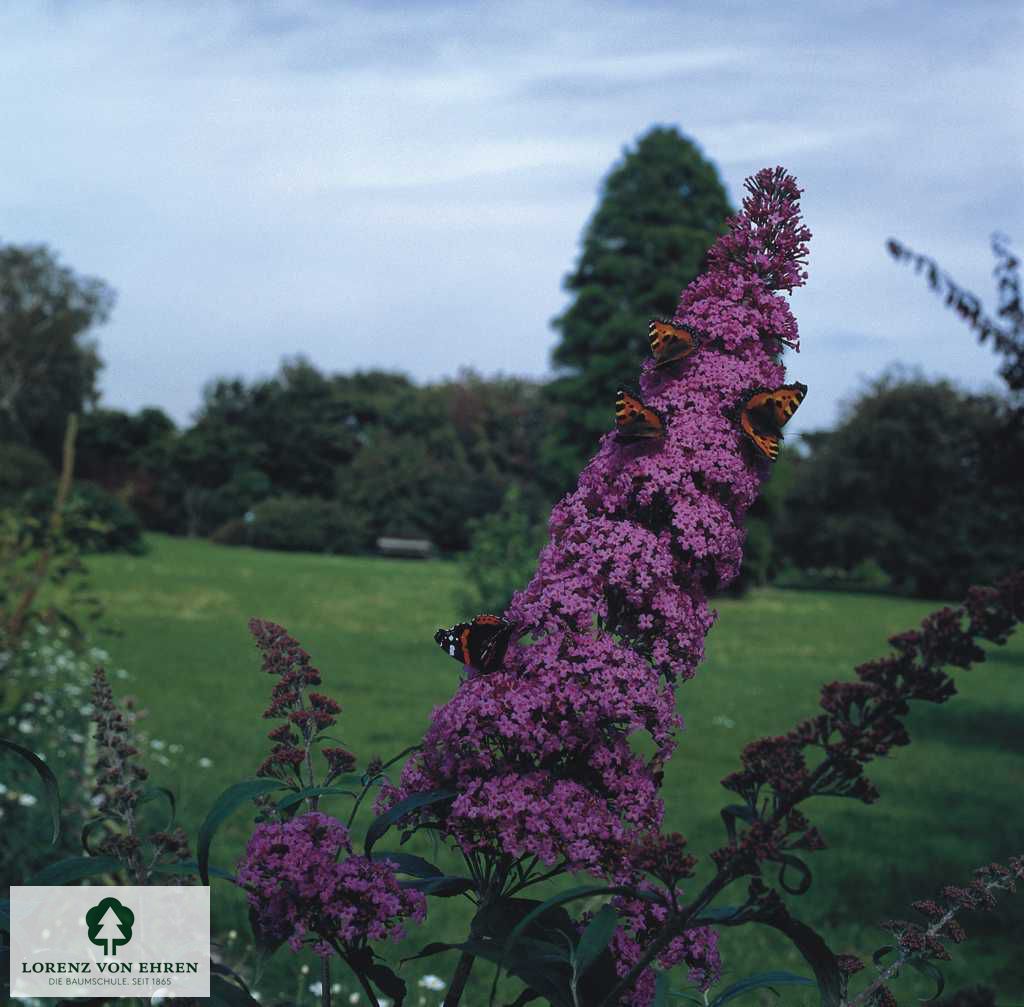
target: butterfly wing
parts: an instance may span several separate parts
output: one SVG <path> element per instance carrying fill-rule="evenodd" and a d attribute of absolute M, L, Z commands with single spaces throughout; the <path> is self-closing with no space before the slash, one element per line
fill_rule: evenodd
<path fill-rule="evenodd" d="M 773 462 L 777 459 L 782 438 L 781 430 L 796 411 L 806 394 L 807 386 L 799 382 L 791 385 L 783 385 L 774 389 L 760 388 L 749 391 L 739 414 L 739 421 L 742 430 L 760 452 Z"/>
<path fill-rule="evenodd" d="M 665 320 L 656 318 L 650 321 L 648 330 L 650 347 L 656 362 L 654 367 L 661 368 L 689 356 L 700 345 L 700 334 L 692 329 L 679 326 Z"/>
<path fill-rule="evenodd" d="M 791 385 L 780 386 L 771 393 L 771 402 L 774 412 L 776 423 L 780 428 L 785 425 L 795 412 L 802 402 L 807 392 L 807 386 L 798 382 Z"/>
<path fill-rule="evenodd" d="M 471 622 L 457 624 L 449 629 L 439 629 L 435 634 L 435 642 L 453 658 L 466 666 L 471 666 L 480 671 L 492 671 L 499 667 L 504 658 L 510 639 L 512 626 L 505 620 L 495 615 L 478 615 Z"/>
<path fill-rule="evenodd" d="M 755 415 L 747 404 L 743 409 L 740 415 L 740 425 L 742 430 L 760 452 L 766 456 L 769 460 L 774 462 L 778 457 L 781 433 L 755 429 L 754 419 Z"/>
<path fill-rule="evenodd" d="M 464 664 L 470 663 L 469 652 L 469 643 L 472 624 L 468 623 L 459 623 L 449 629 L 438 629 L 434 636 L 435 642 L 453 658 Z"/>
<path fill-rule="evenodd" d="M 512 626 L 505 619 L 492 615 L 479 615 L 474 619 L 470 640 L 470 663 L 480 671 L 487 672 L 495 670 L 501 666 L 510 641 Z"/>
<path fill-rule="evenodd" d="M 664 423 L 660 414 L 643 403 L 639 398 L 627 391 L 620 389 L 617 394 L 616 405 L 616 428 L 619 438 L 625 440 L 662 438 L 664 434 Z"/>

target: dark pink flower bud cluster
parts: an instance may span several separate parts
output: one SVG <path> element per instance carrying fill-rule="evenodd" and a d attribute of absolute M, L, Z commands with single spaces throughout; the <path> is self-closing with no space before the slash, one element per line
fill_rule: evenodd
<path fill-rule="evenodd" d="M 257 931 L 269 941 L 287 941 L 294 952 L 310 941 L 316 953 L 325 957 L 335 953 L 344 955 L 370 941 L 403 939 L 403 919 L 424 920 L 427 902 L 420 892 L 399 887 L 393 864 L 353 855 L 346 826 L 321 812 L 311 812 L 282 823 L 257 824 L 237 871 L 237 883 L 246 889 Z"/>
<path fill-rule="evenodd" d="M 268 737 L 274 744 L 270 754 L 259 767 L 256 775 L 277 777 L 292 784 L 300 777 L 300 770 L 317 735 L 335 724 L 342 707 L 334 700 L 319 692 L 307 692 L 307 687 L 321 684 L 320 672 L 312 666 L 310 656 L 283 627 L 265 620 L 250 619 L 249 628 L 262 654 L 263 671 L 278 677 L 273 687 L 271 704 L 263 713 L 265 719 L 283 719 L 287 721 L 268 733 Z M 331 776 L 351 770 L 356 758 L 341 748 L 328 750 L 333 754 L 327 758 Z"/>
<path fill-rule="evenodd" d="M 901 633 L 889 639 L 897 653 L 857 667 L 858 682 L 833 682 L 822 687 L 821 714 L 799 724 L 786 735 L 756 740 L 742 751 L 742 769 L 724 778 L 722 785 L 740 795 L 751 810 L 763 805 L 764 797 L 770 796 L 770 814 L 755 823 L 735 841 L 712 854 L 718 867 L 740 873 L 756 873 L 760 862 L 776 858 L 780 852 L 791 848 L 818 849 L 825 845 L 819 832 L 801 815 L 794 819 L 794 807 L 811 796 L 848 796 L 871 804 L 879 793 L 864 773 L 866 763 L 910 742 L 903 720 L 913 699 L 941 704 L 957 692 L 952 679 L 942 668 L 949 665 L 965 668 L 986 658 L 978 640 L 1003 643 L 1024 614 L 1024 573 L 1017 572 L 990 588 L 972 588 L 962 606 L 944 608 L 924 618 L 920 629 Z M 820 749 L 820 756 L 812 765 L 808 763 L 807 749 Z"/>
<path fill-rule="evenodd" d="M 406 765 L 399 788 L 384 788 L 380 809 L 409 794 L 444 788 L 458 793 L 442 824 L 462 848 L 503 856 L 535 856 L 546 864 L 620 877 L 629 872 L 630 836 L 656 830 L 664 813 L 657 790 L 680 723 L 676 710 L 675 683 L 694 676 L 713 617 L 706 594 L 728 583 L 740 569 L 744 516 L 769 468 L 739 431 L 733 412 L 748 390 L 785 381 L 779 357 L 783 344 L 796 345 L 796 323 L 779 291 L 800 285 L 809 231 L 800 223 L 797 184 L 781 169 L 763 171 L 748 183 L 743 209 L 709 255 L 710 269 L 684 291 L 673 321 L 698 327 L 707 335 L 687 359 L 657 371 L 651 359 L 642 366 L 641 397 L 664 418 L 664 438 L 639 444 L 625 443 L 609 432 L 571 492 L 554 509 L 536 573 L 505 614 L 519 638 L 529 634 L 531 643 L 510 645 L 502 669 L 465 680 L 451 701 L 436 710 L 421 752 Z M 640 731 L 654 744 L 647 760 L 634 753 L 628 738 Z"/>

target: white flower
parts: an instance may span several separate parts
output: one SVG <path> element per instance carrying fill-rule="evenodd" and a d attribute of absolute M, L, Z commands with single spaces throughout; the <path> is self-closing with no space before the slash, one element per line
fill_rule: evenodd
<path fill-rule="evenodd" d="M 317 981 L 317 982 L 310 984 L 308 988 L 313 995 L 318 997 L 322 996 L 323 990 L 323 986 L 321 982 Z"/>
<path fill-rule="evenodd" d="M 354 992 L 349 996 L 348 1001 L 351 1004 L 358 1004 L 360 1000 L 360 995 L 358 992 Z"/>
<path fill-rule="evenodd" d="M 231 929 L 228 933 L 228 940 L 232 941 L 236 940 L 238 936 L 237 930 Z"/>
<path fill-rule="evenodd" d="M 115 675 L 118 679 L 123 680 L 129 678 L 129 674 L 126 669 L 120 668 L 115 671 Z"/>
<path fill-rule="evenodd" d="M 18 804 L 23 806 L 30 807 L 38 803 L 38 799 L 34 795 L 27 793 L 23 793 L 18 798 Z"/>
<path fill-rule="evenodd" d="M 8 789 L 4 784 L 0 783 L 0 796 L 6 794 Z"/>
<path fill-rule="evenodd" d="M 27 720 L 23 720 L 18 723 L 18 730 L 24 734 L 29 734 L 33 732 L 33 726 L 31 722 Z"/>
<path fill-rule="evenodd" d="M 197 763 L 199 767 L 205 769 L 209 768 L 213 766 L 213 761 L 207 757 L 204 756 L 199 758 Z"/>
<path fill-rule="evenodd" d="M 153 739 L 150 743 L 151 748 L 157 751 L 162 751 L 166 746 L 166 742 L 162 740 L 158 739 Z"/>
<path fill-rule="evenodd" d="M 342 992 L 342 987 L 340 983 L 333 983 L 331 986 L 331 990 L 332 994 L 336 994 Z"/>
<path fill-rule="evenodd" d="M 304 975 L 309 974 L 310 969 L 308 964 L 303 964 L 300 969 L 300 973 Z"/>
<path fill-rule="evenodd" d="M 712 724 L 730 729 L 736 726 L 736 722 L 731 718 L 720 714 L 715 716 L 712 720 Z"/>
<path fill-rule="evenodd" d="M 429 974 L 422 977 L 418 983 L 419 987 L 433 991 L 439 991 L 445 989 L 446 983 L 439 977 L 433 974 Z"/>

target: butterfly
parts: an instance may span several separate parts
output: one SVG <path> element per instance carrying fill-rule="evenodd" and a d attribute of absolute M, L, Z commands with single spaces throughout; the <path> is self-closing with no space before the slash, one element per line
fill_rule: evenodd
<path fill-rule="evenodd" d="M 683 359 L 692 353 L 701 344 L 701 333 L 691 328 L 678 326 L 668 321 L 655 318 L 650 321 L 648 332 L 651 351 L 656 361 L 655 368 L 661 368 Z"/>
<path fill-rule="evenodd" d="M 806 395 L 807 386 L 799 382 L 789 385 L 783 385 L 774 389 L 756 388 L 746 392 L 738 411 L 739 424 L 743 432 L 763 455 L 773 462 L 777 459 L 782 434 L 781 429 L 793 415 Z"/>
<path fill-rule="evenodd" d="M 623 440 L 654 439 L 664 437 L 664 421 L 658 412 L 647 406 L 634 394 L 620 389 L 617 394 L 616 405 L 616 429 L 619 438 Z"/>
<path fill-rule="evenodd" d="M 502 617 L 486 614 L 479 614 L 471 622 L 458 624 L 448 629 L 438 629 L 434 637 L 437 644 L 456 660 L 481 672 L 494 671 L 501 666 L 511 637 L 512 625 Z"/>

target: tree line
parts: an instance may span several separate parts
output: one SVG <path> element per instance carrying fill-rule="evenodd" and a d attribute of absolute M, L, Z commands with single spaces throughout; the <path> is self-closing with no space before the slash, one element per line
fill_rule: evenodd
<path fill-rule="evenodd" d="M 468 568 L 482 602 L 497 605 L 522 576 L 516 566 L 531 563 L 548 508 L 568 487 L 611 423 L 615 390 L 637 372 L 649 318 L 672 313 L 679 290 L 693 279 L 732 210 L 716 170 L 690 139 L 659 126 L 626 149 L 605 180 L 597 209 L 584 229 L 578 260 L 564 281 L 571 301 L 555 325 L 554 378 L 545 382 L 464 372 L 449 380 L 421 385 L 402 373 L 377 371 L 327 375 L 302 355 L 285 360 L 268 379 L 217 378 L 206 388 L 193 422 L 181 429 L 158 407 L 132 413 L 100 406 L 96 384 L 102 363 L 92 332 L 111 312 L 115 295 L 101 280 L 77 275 L 42 246 L 0 245 L 0 497 L 8 504 L 43 509 L 56 471 L 65 416 L 80 412 L 75 498 L 109 529 L 90 544 L 122 547 L 143 528 L 263 547 L 356 553 L 372 550 L 379 536 L 428 538 L 442 552 L 473 550 Z M 948 597 L 1005 572 L 1024 538 L 1024 508 L 1014 485 L 1024 447 L 1019 405 L 998 394 L 977 395 L 909 373 L 889 371 L 861 390 L 833 430 L 806 435 L 782 458 L 749 520 L 745 583 L 826 583 Z M 507 577 L 493 575 L 492 566 L 508 566 Z"/>

